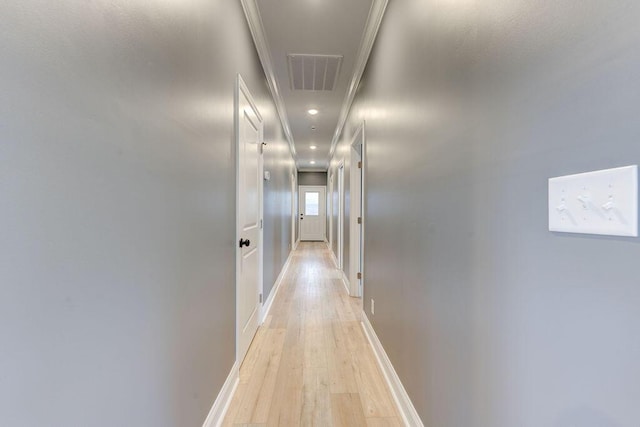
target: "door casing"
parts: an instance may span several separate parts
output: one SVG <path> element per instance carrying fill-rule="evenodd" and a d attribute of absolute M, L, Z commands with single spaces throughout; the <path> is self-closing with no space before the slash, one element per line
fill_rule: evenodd
<path fill-rule="evenodd" d="M 327 230 L 328 238 L 328 246 L 332 251 L 333 245 L 333 202 L 334 180 L 334 176 L 331 172 L 328 177 L 328 182 L 329 186 L 327 194 L 327 205 L 328 227 L 328 232 Z"/>
<path fill-rule="evenodd" d="M 350 214 L 349 223 L 350 255 L 349 261 L 350 269 L 349 276 L 350 287 L 349 291 L 351 296 L 362 298 L 363 293 L 364 275 L 364 225 L 365 221 L 364 210 L 364 182 L 365 160 L 365 129 L 363 123 L 358 129 L 352 141 L 350 149 Z M 358 224 L 358 217 L 362 218 Z M 360 278 L 358 278 L 358 273 L 361 273 Z"/>
<path fill-rule="evenodd" d="M 290 249 L 295 250 L 297 245 L 296 236 L 296 218 L 298 217 L 297 212 L 297 200 L 298 198 L 296 188 L 297 190 L 297 181 L 295 173 L 291 173 L 291 236 Z"/>
<path fill-rule="evenodd" d="M 338 222 L 337 226 L 338 252 L 337 256 L 338 268 L 343 272 L 344 264 L 344 209 L 345 188 L 344 183 L 344 159 L 339 162 L 337 169 L 338 179 L 338 216 L 337 220 Z"/>

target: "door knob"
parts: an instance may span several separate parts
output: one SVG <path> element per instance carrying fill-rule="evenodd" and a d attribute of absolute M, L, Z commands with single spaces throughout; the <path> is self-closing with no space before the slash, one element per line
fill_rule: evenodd
<path fill-rule="evenodd" d="M 244 245 L 245 246 L 249 247 L 250 243 L 250 240 L 248 239 L 245 240 L 241 238 L 239 242 L 239 246 L 241 249 Z"/>

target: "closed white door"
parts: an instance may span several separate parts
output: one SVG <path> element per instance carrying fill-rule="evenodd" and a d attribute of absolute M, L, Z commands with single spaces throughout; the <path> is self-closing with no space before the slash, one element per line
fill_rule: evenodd
<path fill-rule="evenodd" d="M 308 241 L 324 241 L 326 228 L 326 190 L 325 186 L 299 186 L 300 200 L 299 199 L 300 213 L 300 232 L 301 240 Z"/>
<path fill-rule="evenodd" d="M 328 238 L 329 246 L 332 250 L 333 246 L 333 192 L 334 188 L 333 181 L 333 174 L 330 174 L 329 179 L 329 188 L 327 200 L 328 200 L 328 207 L 327 211 L 329 228 L 328 231 Z"/>
<path fill-rule="evenodd" d="M 263 124 L 262 119 L 243 81 L 238 76 L 237 145 L 237 209 L 237 319 L 237 361 L 241 363 L 258 328 L 261 308 L 262 270 L 262 149 Z"/>
<path fill-rule="evenodd" d="M 363 201 L 362 197 L 363 171 L 363 159 L 364 125 L 359 128 L 351 147 L 350 191 L 350 259 L 350 267 L 349 278 L 351 287 L 349 290 L 351 296 L 358 297 L 362 297 L 363 293 L 363 281 L 362 277 L 363 267 Z"/>
<path fill-rule="evenodd" d="M 296 179 L 294 174 L 291 174 L 291 237 L 290 250 L 295 249 L 296 235 L 296 230 L 295 226 L 296 220 L 296 199 L 295 201 L 296 195 Z"/>

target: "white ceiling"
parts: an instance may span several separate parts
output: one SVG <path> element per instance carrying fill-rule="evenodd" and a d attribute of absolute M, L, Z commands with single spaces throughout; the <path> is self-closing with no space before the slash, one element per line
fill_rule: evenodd
<path fill-rule="evenodd" d="M 293 139 L 299 170 L 327 170 L 331 145 L 346 99 L 347 93 L 357 68 L 357 61 L 373 0 L 256 0 L 263 31 L 264 43 L 269 53 L 273 73 L 278 89 L 275 97 L 279 95 L 286 111 L 285 117 Z M 333 91 L 292 91 L 290 86 L 287 54 L 343 55 L 340 73 Z M 317 115 L 311 116 L 306 111 L 312 108 L 319 110 Z M 309 149 L 311 145 L 317 145 L 317 150 Z M 269 74 L 268 66 L 264 69 Z"/>

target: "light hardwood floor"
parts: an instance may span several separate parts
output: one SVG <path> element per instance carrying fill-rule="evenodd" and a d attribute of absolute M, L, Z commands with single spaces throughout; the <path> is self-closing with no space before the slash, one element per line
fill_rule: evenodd
<path fill-rule="evenodd" d="M 265 322 L 258 330 L 240 370 L 240 382 L 225 419 L 223 426 L 349 426 L 402 426 L 401 420 L 372 350 L 361 328 L 359 300 L 348 296 L 325 243 L 302 242 L 294 253 L 293 258 L 270 313 Z"/>

